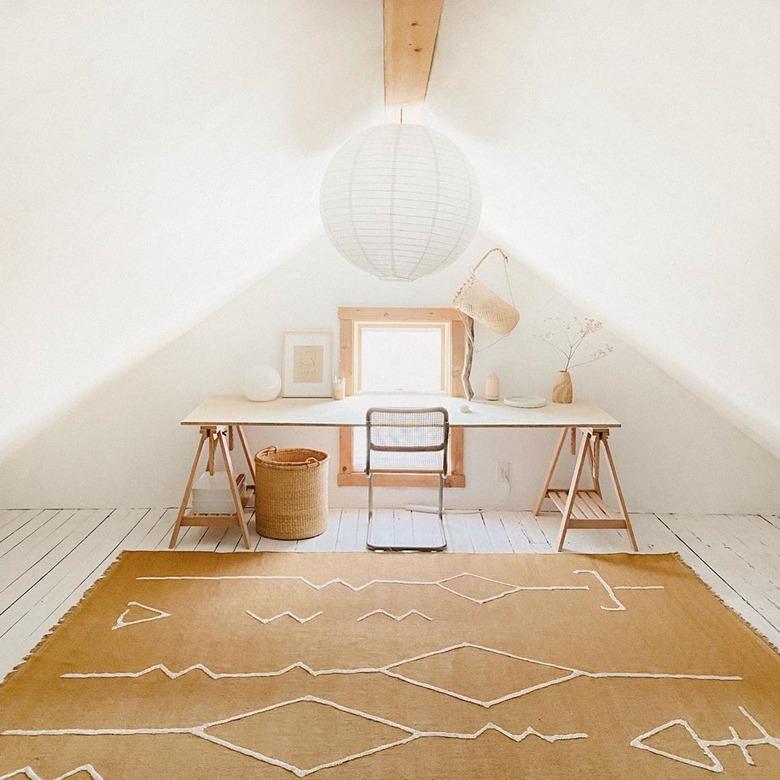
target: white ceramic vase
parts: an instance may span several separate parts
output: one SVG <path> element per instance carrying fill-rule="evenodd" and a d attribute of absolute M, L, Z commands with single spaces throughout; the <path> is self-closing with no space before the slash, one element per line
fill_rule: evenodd
<path fill-rule="evenodd" d="M 249 366 L 246 371 L 244 377 L 243 390 L 244 394 L 249 400 L 259 402 L 274 400 L 280 393 L 282 384 L 279 372 L 271 366 L 259 364 Z"/>

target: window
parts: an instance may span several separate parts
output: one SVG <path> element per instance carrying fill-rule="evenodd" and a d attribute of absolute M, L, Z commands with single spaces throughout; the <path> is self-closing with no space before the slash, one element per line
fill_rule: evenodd
<path fill-rule="evenodd" d="M 356 393 L 390 393 L 394 392 L 447 394 L 448 390 L 446 374 L 447 370 L 447 343 L 449 335 L 448 323 L 360 323 L 356 324 L 355 342 L 356 366 Z"/>
<path fill-rule="evenodd" d="M 346 393 L 384 394 L 401 393 L 442 395 L 462 395 L 460 379 L 463 361 L 465 332 L 462 322 L 456 310 L 448 308 L 421 309 L 411 308 L 339 308 L 340 328 L 341 375 L 346 378 Z M 364 473 L 366 440 L 364 428 L 341 428 L 338 485 L 355 486 L 367 484 Z M 466 484 L 462 470 L 463 456 L 463 432 L 461 428 L 452 428 L 450 439 L 450 472 L 445 480 L 449 487 L 461 487 Z M 375 484 L 391 486 L 416 486 L 437 485 L 437 477 L 426 474 L 416 474 L 412 472 L 399 475 L 391 474 L 375 476 Z M 419 462 L 411 465 L 422 470 L 431 466 L 420 453 Z"/>

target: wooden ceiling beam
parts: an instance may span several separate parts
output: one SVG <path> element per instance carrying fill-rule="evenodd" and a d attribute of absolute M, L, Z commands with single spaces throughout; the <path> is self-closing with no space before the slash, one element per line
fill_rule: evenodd
<path fill-rule="evenodd" d="M 443 4 L 443 0 L 384 0 L 384 71 L 385 105 L 389 107 L 399 107 L 424 101 L 427 91 Z"/>

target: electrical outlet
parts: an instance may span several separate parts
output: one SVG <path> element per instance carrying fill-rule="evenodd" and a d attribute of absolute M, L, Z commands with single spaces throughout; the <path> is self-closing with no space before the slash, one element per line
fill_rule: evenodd
<path fill-rule="evenodd" d="M 503 483 L 510 483 L 510 463 L 506 461 L 496 461 L 496 481 Z"/>

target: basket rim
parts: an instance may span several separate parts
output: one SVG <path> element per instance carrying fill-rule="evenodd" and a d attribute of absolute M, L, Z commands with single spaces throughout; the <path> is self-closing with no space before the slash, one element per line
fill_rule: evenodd
<path fill-rule="evenodd" d="M 321 465 L 329 460 L 329 454 L 323 451 L 307 448 L 281 448 L 269 447 L 259 451 L 255 455 L 255 460 L 256 464 L 262 464 L 277 468 L 285 468 L 308 467 L 314 465 Z M 301 453 L 302 460 L 277 460 L 276 457 L 283 453 Z M 308 456 L 304 455 L 308 452 Z"/>

